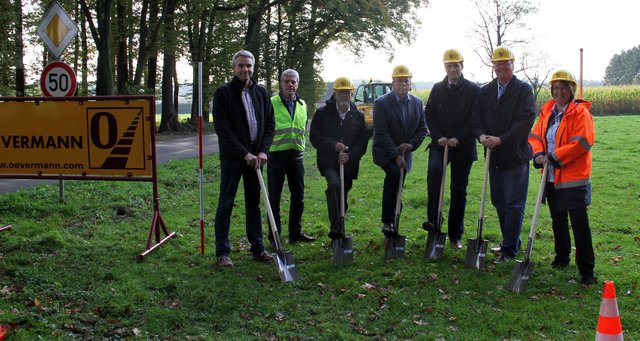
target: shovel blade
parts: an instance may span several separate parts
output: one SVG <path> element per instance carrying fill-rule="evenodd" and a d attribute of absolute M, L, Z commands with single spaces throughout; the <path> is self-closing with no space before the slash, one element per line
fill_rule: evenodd
<path fill-rule="evenodd" d="M 296 266 L 295 262 L 291 253 L 287 251 L 283 253 L 273 253 L 272 256 L 280 277 L 283 282 L 290 282 L 301 278 L 298 268 Z"/>
<path fill-rule="evenodd" d="M 406 240 L 406 236 L 402 235 L 397 235 L 393 236 L 385 236 L 384 246 L 385 250 L 384 256 L 385 260 L 395 259 L 396 258 L 400 258 L 404 256 Z"/>
<path fill-rule="evenodd" d="M 353 261 L 353 238 L 350 236 L 332 240 L 333 262 L 334 266 L 338 266 L 351 264 Z"/>
<path fill-rule="evenodd" d="M 534 268 L 534 262 L 530 261 L 516 261 L 516 263 L 509 282 L 508 285 L 509 290 L 517 293 L 521 293 L 526 291 L 529 280 L 533 272 Z"/>
<path fill-rule="evenodd" d="M 429 260 L 436 260 L 442 258 L 446 240 L 446 233 L 440 232 L 429 232 L 427 238 L 425 250 L 425 258 Z"/>
<path fill-rule="evenodd" d="M 488 240 L 484 240 L 478 241 L 478 239 L 468 239 L 467 249 L 465 261 L 465 266 L 469 268 L 473 268 L 477 270 L 483 269 L 485 265 L 486 259 L 486 254 L 488 247 Z"/>

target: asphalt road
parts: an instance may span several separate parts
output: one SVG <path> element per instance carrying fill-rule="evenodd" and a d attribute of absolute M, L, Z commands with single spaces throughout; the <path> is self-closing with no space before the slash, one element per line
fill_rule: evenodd
<path fill-rule="evenodd" d="M 192 158 L 196 158 L 199 156 L 198 136 L 183 137 L 156 142 L 157 163 L 160 164 L 173 160 L 178 160 Z M 16 179 L 0 179 L 0 194 L 14 192 L 20 189 L 32 187 L 42 183 L 58 183 L 60 180 L 38 180 Z M 203 135 L 203 140 L 204 154 L 212 154 L 218 151 L 218 142 L 217 135 L 213 134 Z"/>

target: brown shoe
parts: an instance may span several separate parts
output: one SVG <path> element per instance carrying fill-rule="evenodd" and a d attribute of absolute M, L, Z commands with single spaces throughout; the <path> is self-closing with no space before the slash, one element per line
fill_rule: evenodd
<path fill-rule="evenodd" d="M 302 233 L 300 233 L 300 234 L 292 236 L 289 239 L 289 243 L 292 244 L 296 243 L 297 242 L 312 242 L 317 240 L 317 238 L 313 236 L 308 236 Z"/>
<path fill-rule="evenodd" d="M 254 256 L 254 258 L 256 261 L 263 262 L 271 262 L 273 261 L 273 257 L 272 256 L 269 252 L 265 251 L 262 251 L 258 256 Z"/>
<path fill-rule="evenodd" d="M 220 256 L 218 257 L 217 258 L 217 266 L 220 267 L 233 267 L 234 265 L 229 256 Z"/>

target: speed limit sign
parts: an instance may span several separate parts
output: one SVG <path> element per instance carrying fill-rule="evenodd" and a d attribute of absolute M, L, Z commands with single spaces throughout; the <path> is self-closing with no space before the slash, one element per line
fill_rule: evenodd
<path fill-rule="evenodd" d="M 49 97 L 64 97 L 73 96 L 77 87 L 77 83 L 76 76 L 72 68 L 64 62 L 54 61 L 46 66 L 41 76 L 40 83 L 43 94 Z"/>

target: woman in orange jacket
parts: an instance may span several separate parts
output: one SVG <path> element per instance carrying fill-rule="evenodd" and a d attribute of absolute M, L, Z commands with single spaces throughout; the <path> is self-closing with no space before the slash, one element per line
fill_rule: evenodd
<path fill-rule="evenodd" d="M 533 149 L 534 167 L 541 168 L 548 161 L 549 169 L 545 193 L 551 214 L 555 245 L 555 258 L 551 266 L 558 269 L 567 267 L 570 261 L 571 242 L 567 219 L 570 219 L 576 247 L 575 259 L 581 275 L 581 283 L 587 285 L 597 283 L 594 274 L 595 259 L 587 210 L 591 202 L 591 148 L 595 141 L 593 118 L 589 110 L 591 102 L 574 99 L 576 88 L 575 76 L 565 70 L 557 70 L 550 80 L 552 99 L 542 106 L 539 117 L 528 139 Z"/>

